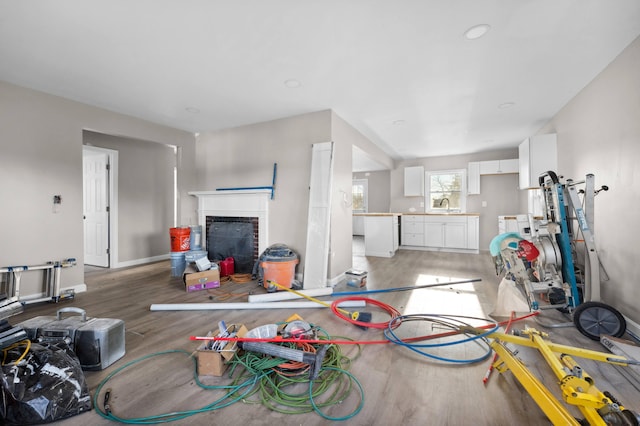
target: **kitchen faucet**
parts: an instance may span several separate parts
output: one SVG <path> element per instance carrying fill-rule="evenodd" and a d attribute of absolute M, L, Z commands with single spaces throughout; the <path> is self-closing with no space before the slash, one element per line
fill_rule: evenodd
<path fill-rule="evenodd" d="M 442 198 L 439 204 L 440 207 L 442 207 L 442 205 L 446 199 L 447 205 L 447 213 L 449 213 L 450 209 L 450 200 L 447 198 Z"/>

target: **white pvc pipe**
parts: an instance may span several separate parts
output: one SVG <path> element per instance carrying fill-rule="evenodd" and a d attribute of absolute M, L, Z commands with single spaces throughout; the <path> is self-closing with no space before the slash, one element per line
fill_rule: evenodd
<path fill-rule="evenodd" d="M 193 303 L 171 304 L 153 304 L 149 307 L 151 311 L 182 311 L 205 310 L 226 310 L 259 309 L 294 309 L 317 308 L 326 308 L 326 306 L 312 301 L 290 301 L 288 302 L 280 302 L 248 303 L 243 302 L 233 303 Z M 342 308 L 362 307 L 366 306 L 365 301 L 359 300 L 354 301 L 345 301 L 337 305 Z"/>
<path fill-rule="evenodd" d="M 270 302 L 286 300 L 298 299 L 302 297 L 294 293 L 286 291 L 282 291 L 282 292 L 248 295 L 248 303 L 266 302 Z M 333 289 L 329 287 L 315 289 L 301 290 L 297 292 L 308 296 L 313 297 L 325 296 L 333 294 Z"/>

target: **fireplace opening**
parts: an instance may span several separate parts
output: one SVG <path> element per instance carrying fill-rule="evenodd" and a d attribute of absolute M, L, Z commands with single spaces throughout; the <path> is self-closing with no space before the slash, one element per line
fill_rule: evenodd
<path fill-rule="evenodd" d="M 234 217 L 206 216 L 206 241 L 209 261 L 220 261 L 230 257 L 234 258 L 235 273 L 252 273 L 254 265 L 259 256 L 258 227 L 258 217 Z"/>

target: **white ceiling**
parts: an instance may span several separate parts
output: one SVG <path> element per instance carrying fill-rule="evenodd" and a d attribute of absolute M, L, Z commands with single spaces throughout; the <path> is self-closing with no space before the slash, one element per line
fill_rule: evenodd
<path fill-rule="evenodd" d="M 0 0 L 0 80 L 31 88 L 188 131 L 201 132 L 238 126 L 326 109 L 332 109 L 394 159 L 403 159 L 477 152 L 516 146 L 521 140 L 537 131 L 640 34 L 640 0 L 239 0 L 66 0 L 48 1 Z M 476 24 L 490 24 L 491 30 L 481 39 L 467 40 L 462 33 Z M 301 86 L 289 89 L 284 82 L 297 79 Z"/>

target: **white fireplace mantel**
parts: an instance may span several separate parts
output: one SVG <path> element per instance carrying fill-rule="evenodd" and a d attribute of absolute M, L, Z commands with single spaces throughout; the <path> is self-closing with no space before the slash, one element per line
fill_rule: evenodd
<path fill-rule="evenodd" d="M 260 254 L 268 247 L 268 203 L 271 196 L 271 190 L 267 189 L 257 189 L 255 190 L 231 190 L 209 191 L 194 191 L 188 192 L 189 195 L 196 196 L 198 200 L 198 222 L 204 231 L 206 228 L 206 216 L 233 217 L 258 217 L 258 245 Z"/>

